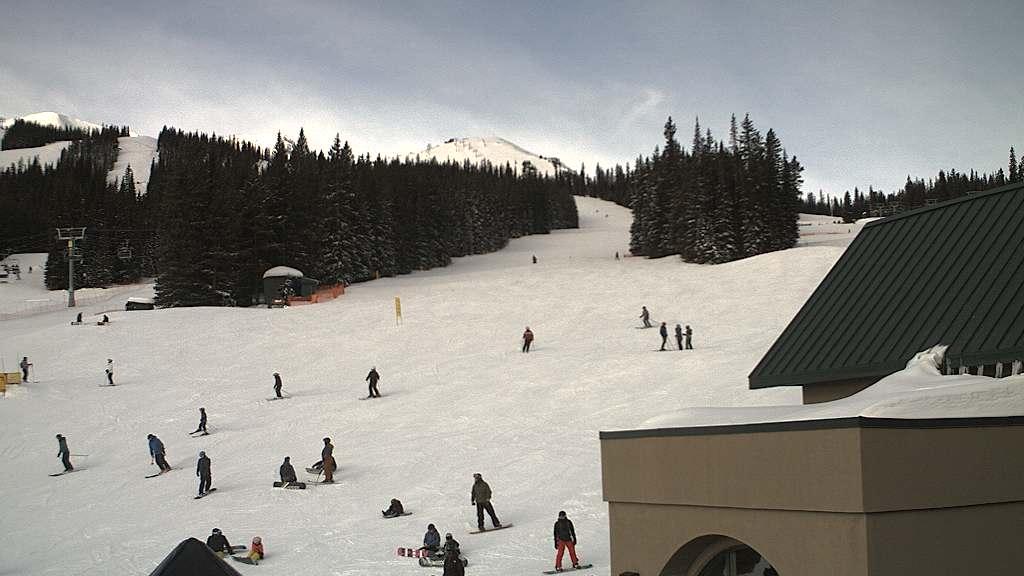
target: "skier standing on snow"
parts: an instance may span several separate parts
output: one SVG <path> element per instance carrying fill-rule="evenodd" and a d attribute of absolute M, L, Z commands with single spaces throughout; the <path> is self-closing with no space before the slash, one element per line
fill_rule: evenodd
<path fill-rule="evenodd" d="M 328 437 L 323 438 L 324 446 L 321 459 L 323 472 L 325 477 L 323 483 L 334 483 L 333 477 L 333 473 L 336 468 L 336 463 L 333 457 L 333 451 L 334 447 L 331 443 L 331 439 Z"/>
<path fill-rule="evenodd" d="M 646 306 L 642 306 L 642 312 L 639 318 L 642 320 L 644 328 L 648 328 L 652 327 L 650 320 L 650 314 Z"/>
<path fill-rule="evenodd" d="M 210 467 L 211 462 L 204 451 L 200 451 L 197 466 L 196 475 L 200 478 L 199 493 L 200 497 L 210 490 L 212 481 L 212 476 Z"/>
<path fill-rule="evenodd" d="M 108 358 L 106 367 L 105 372 L 107 376 L 108 381 L 108 385 L 112 386 L 114 385 L 113 378 L 113 363 L 112 359 Z"/>
<path fill-rule="evenodd" d="M 435 554 L 440 548 L 440 535 L 433 523 L 429 523 L 423 541 L 423 546 L 418 549 L 422 551 L 424 550 Z"/>
<path fill-rule="evenodd" d="M 204 435 L 208 434 L 207 427 L 207 416 L 204 407 L 199 407 L 200 415 L 200 420 L 196 430 L 189 434 L 194 434 L 201 431 Z"/>
<path fill-rule="evenodd" d="M 573 524 L 567 517 L 564 511 L 558 512 L 558 519 L 555 523 L 553 532 L 554 536 L 554 542 L 556 551 L 555 566 L 555 571 L 562 571 L 562 560 L 565 550 L 568 549 L 574 570 L 579 568 L 579 561 L 575 551 L 576 536 Z"/>
<path fill-rule="evenodd" d="M 19 364 L 22 372 L 22 381 L 28 381 L 29 369 L 33 364 L 27 361 L 28 360 L 26 355 Z"/>
<path fill-rule="evenodd" d="M 659 332 L 662 338 L 662 342 L 661 346 L 660 351 L 665 351 L 665 346 L 667 342 L 668 334 L 667 325 L 666 327 L 666 322 L 662 322 L 660 326 Z"/>
<path fill-rule="evenodd" d="M 290 462 L 290 457 L 285 457 L 284 461 L 279 470 L 280 478 L 282 483 L 290 483 L 297 482 L 296 472 Z"/>
<path fill-rule="evenodd" d="M 275 372 L 273 375 L 275 380 L 274 387 L 274 391 L 277 398 L 283 398 L 281 390 L 283 385 L 282 380 L 279 373 Z"/>
<path fill-rule="evenodd" d="M 70 452 L 65 437 L 60 434 L 55 435 L 59 445 L 59 452 L 57 456 L 60 457 L 65 468 L 65 472 L 69 472 L 73 470 L 70 460 Z"/>
<path fill-rule="evenodd" d="M 473 475 L 475 480 L 471 492 L 471 502 L 476 506 L 477 512 L 477 524 L 480 531 L 484 531 L 484 511 L 486 510 L 490 517 L 494 528 L 500 528 L 501 524 L 496 515 L 490 501 L 492 496 L 491 490 L 489 486 L 482 478 L 480 472 Z"/>
<path fill-rule="evenodd" d="M 684 335 L 685 333 L 685 349 L 689 350 L 693 350 L 691 343 L 692 330 L 690 326 L 686 324 Z"/>
<path fill-rule="evenodd" d="M 162 442 L 159 438 L 152 434 L 147 435 L 149 445 L 149 449 L 152 459 L 151 463 L 155 462 L 160 467 L 161 473 L 171 470 L 171 468 L 165 458 L 165 448 Z"/>
<path fill-rule="evenodd" d="M 365 381 L 369 382 L 368 391 L 369 389 L 369 398 L 379 397 L 381 396 L 377 388 L 377 383 L 380 378 L 380 376 L 375 367 L 372 367 L 365 380 Z"/>
<path fill-rule="evenodd" d="M 534 334 L 527 325 L 522 337 L 523 339 L 522 353 L 528 353 L 530 349 L 531 344 L 534 339 Z"/>
<path fill-rule="evenodd" d="M 211 534 L 207 539 L 206 543 L 208 547 L 216 553 L 219 557 L 223 558 L 232 553 L 232 548 L 228 541 L 219 528 L 214 528 Z"/>
<path fill-rule="evenodd" d="M 683 331 L 679 323 L 675 327 L 675 337 L 677 344 L 679 350 L 683 350 Z"/>

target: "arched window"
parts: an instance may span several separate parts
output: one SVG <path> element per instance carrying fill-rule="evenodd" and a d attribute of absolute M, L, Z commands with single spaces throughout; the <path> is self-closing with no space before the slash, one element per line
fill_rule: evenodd
<path fill-rule="evenodd" d="M 751 547 L 740 541 L 723 535 L 705 535 L 692 540 L 680 548 L 672 557 L 661 571 L 660 576 L 779 576 L 778 571 L 759 553 Z"/>
<path fill-rule="evenodd" d="M 720 552 L 704 565 L 701 569 L 698 576 L 779 576 L 777 572 L 766 559 L 753 549 L 748 546 L 740 546 Z"/>

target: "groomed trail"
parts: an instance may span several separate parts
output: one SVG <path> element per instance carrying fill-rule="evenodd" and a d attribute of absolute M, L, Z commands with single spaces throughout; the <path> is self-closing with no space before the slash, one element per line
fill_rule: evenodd
<path fill-rule="evenodd" d="M 136 286 L 82 308 L 87 317 L 111 309 L 109 326 L 69 326 L 74 313 L 60 310 L 0 322 L 0 349 L 8 371 L 26 354 L 34 364 L 36 382 L 13 388 L 0 403 L 0 529 L 4 535 L 0 573 L 33 575 L 148 574 L 177 543 L 190 535 L 202 539 L 216 526 L 234 543 L 247 544 L 255 534 L 263 538 L 268 558 L 259 566 L 231 565 L 244 574 L 422 575 L 441 573 L 395 555 L 397 546 L 418 546 L 428 522 L 460 539 L 472 575 L 538 574 L 553 567 L 552 526 L 560 509 L 575 522 L 581 559 L 595 565 L 587 574 L 609 573 L 607 507 L 602 499 L 598 430 L 634 426 L 651 417 L 686 406 L 734 406 L 800 402 L 797 390 L 748 391 L 745 377 L 856 234 L 844 227 L 826 241 L 715 267 L 686 264 L 677 259 L 612 258 L 628 252 L 629 211 L 601 200 L 578 198 L 581 229 L 517 239 L 499 253 L 456 259 L 450 267 L 356 285 L 334 302 L 285 309 L 195 308 L 123 313 L 124 297 L 151 293 L 151 285 Z M 290 456 L 301 480 L 313 480 L 303 469 L 318 460 L 324 436 L 332 437 L 339 466 L 335 485 L 285 491 L 271 487 L 284 456 Z M 469 491 L 476 471 L 490 483 L 499 519 L 516 527 L 490 534 L 468 535 L 476 522 Z M 660 352 L 657 330 L 637 330 L 641 304 L 651 309 L 652 320 L 693 326 L 695 350 Z M 195 462 L 201 449 L 211 458 L 215 495 L 196 501 Z M 153 479 L 146 439 L 149 432 L 163 439 L 173 472 Z M 47 477 L 60 469 L 56 433 L 65 434 L 76 463 L 89 473 Z M 357 402 L 368 393 L 364 379 L 373 365 L 379 370 L 382 398 Z M 383 521 L 379 512 L 397 497 L 413 515 Z M 210 435 L 191 439 L 202 405 L 208 412 Z M 288 400 L 271 402 L 274 371 L 281 372 Z M 520 353 L 520 336 L 527 325 L 537 335 L 530 354 Z M 116 387 L 103 387 L 106 358 L 114 358 Z M 396 325 L 394 297 L 401 297 L 403 321 Z M 13 293 L 0 284 L 0 300 Z"/>

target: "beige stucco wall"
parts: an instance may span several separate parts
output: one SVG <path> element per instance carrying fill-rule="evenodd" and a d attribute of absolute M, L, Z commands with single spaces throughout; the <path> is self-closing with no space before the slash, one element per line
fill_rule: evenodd
<path fill-rule="evenodd" d="M 845 429 L 694 436 L 656 437 L 629 439 L 603 439 L 601 443 L 604 498 L 609 501 L 766 508 L 796 510 L 859 511 L 862 507 L 859 429 Z"/>

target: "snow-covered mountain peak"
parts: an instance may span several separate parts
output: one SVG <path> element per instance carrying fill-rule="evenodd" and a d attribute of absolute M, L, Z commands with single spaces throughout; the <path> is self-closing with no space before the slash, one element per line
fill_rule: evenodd
<path fill-rule="evenodd" d="M 60 128 L 69 128 L 91 130 L 97 130 L 102 129 L 101 125 L 89 122 L 63 114 L 55 112 L 40 112 L 16 118 L 6 118 L 0 121 L 0 128 L 7 128 L 14 124 L 15 120 L 20 120 L 45 126 L 52 126 Z"/>
<path fill-rule="evenodd" d="M 424 150 L 413 156 L 417 156 L 422 160 L 437 159 L 440 163 L 449 160 L 459 163 L 467 161 L 476 164 L 486 161 L 497 166 L 508 164 L 521 171 L 524 161 L 529 161 L 541 174 L 554 175 L 558 172 L 566 169 L 556 157 L 548 157 L 535 154 L 503 138 L 493 136 L 491 137 L 454 138 L 437 145 L 430 145 Z"/>

